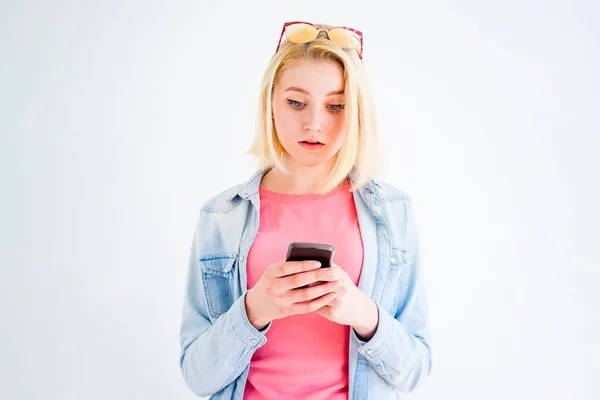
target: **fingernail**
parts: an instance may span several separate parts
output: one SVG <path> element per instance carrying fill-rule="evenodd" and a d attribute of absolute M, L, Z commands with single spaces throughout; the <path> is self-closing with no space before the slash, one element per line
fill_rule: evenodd
<path fill-rule="evenodd" d="M 330 270 L 327 271 L 327 275 L 331 277 L 332 276 L 334 276 L 334 271 L 330 269 Z"/>
<path fill-rule="evenodd" d="M 319 268 L 321 265 L 321 263 L 317 261 L 316 261 L 312 263 L 312 267 L 315 268 Z"/>

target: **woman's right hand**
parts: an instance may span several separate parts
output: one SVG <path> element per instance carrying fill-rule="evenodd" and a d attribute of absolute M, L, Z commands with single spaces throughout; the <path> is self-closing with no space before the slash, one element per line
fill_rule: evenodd
<path fill-rule="evenodd" d="M 334 292 L 341 287 L 343 274 L 338 265 L 327 268 L 320 268 L 320 263 L 313 261 L 287 261 L 283 260 L 267 267 L 259 281 L 246 293 L 245 304 L 249 321 L 256 329 L 261 330 L 273 320 L 293 315 L 312 312 L 330 303 L 337 296 Z M 304 286 L 321 281 L 325 282 L 308 287 Z"/>

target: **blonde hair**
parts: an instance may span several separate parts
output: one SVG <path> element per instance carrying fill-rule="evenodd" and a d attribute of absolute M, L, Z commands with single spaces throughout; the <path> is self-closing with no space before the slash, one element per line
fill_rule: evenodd
<path fill-rule="evenodd" d="M 326 193 L 341 185 L 352 172 L 353 179 L 351 191 L 361 187 L 378 173 L 381 167 L 381 153 L 376 112 L 365 68 L 356 50 L 343 49 L 328 39 L 319 37 L 307 43 L 299 44 L 284 40 L 278 52 L 273 55 L 264 74 L 261 86 L 256 135 L 253 143 L 248 152 L 258 157 L 260 168 L 278 168 L 282 173 L 289 174 L 281 160 L 285 151 L 278 138 L 272 117 L 271 103 L 273 90 L 283 72 L 288 68 L 301 62 L 336 62 L 342 67 L 345 85 L 346 135 L 344 143 L 336 156 L 336 163 L 324 185 L 318 189 L 317 193 Z M 326 28 L 330 26 L 321 24 L 318 26 Z"/>

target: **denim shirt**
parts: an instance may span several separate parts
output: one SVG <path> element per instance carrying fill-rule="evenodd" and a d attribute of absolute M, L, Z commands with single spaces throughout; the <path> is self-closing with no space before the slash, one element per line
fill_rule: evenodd
<path fill-rule="evenodd" d="M 262 177 L 269 169 L 261 169 L 246 182 L 216 195 L 203 204 L 197 221 L 189 260 L 180 333 L 180 362 L 183 378 L 189 388 L 198 396 L 212 396 L 211 399 L 242 399 L 252 356 L 267 341 L 269 325 L 261 332 L 250 325 L 245 307 L 245 296 L 247 289 L 246 263 L 248 254 L 258 229 L 260 218 L 259 187 Z M 419 241 L 409 195 L 381 181 L 371 180 L 361 188 L 353 192 L 364 249 L 363 265 L 358 287 L 377 303 L 379 321 L 374 335 L 367 343 L 359 339 L 353 329 L 350 329 L 349 360 L 349 399 L 399 399 L 402 392 L 410 392 L 427 378 L 431 369 L 430 339 L 427 324 L 427 308 L 419 256 Z M 354 170 L 349 179 L 354 182 Z"/>

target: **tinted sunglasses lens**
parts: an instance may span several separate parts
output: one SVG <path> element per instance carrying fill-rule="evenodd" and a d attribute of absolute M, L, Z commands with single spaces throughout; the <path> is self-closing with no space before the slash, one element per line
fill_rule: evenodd
<path fill-rule="evenodd" d="M 285 32 L 286 36 L 291 42 L 298 43 L 306 43 L 316 38 L 318 33 L 318 29 L 313 26 L 306 24 L 300 24 L 287 25 Z"/>
<path fill-rule="evenodd" d="M 359 48 L 360 42 L 360 38 L 358 34 L 352 31 L 346 29 L 340 28 L 336 28 L 329 31 L 329 36 L 332 41 L 341 47 L 345 49 L 355 49 Z"/>

